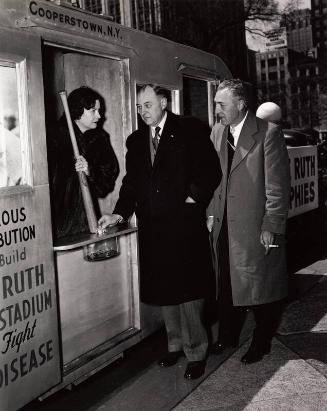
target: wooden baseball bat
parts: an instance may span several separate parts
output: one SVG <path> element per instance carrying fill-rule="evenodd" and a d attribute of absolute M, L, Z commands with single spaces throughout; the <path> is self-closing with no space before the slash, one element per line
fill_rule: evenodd
<path fill-rule="evenodd" d="M 98 226 L 92 199 L 89 188 L 87 178 L 84 172 L 78 172 L 79 181 L 82 194 L 83 201 L 86 213 L 89 229 L 91 233 L 96 233 Z M 63 106 L 67 121 L 70 137 L 73 149 L 74 155 L 76 157 L 80 155 L 72 122 L 69 109 L 67 98 L 67 94 L 65 90 L 59 93 Z"/>

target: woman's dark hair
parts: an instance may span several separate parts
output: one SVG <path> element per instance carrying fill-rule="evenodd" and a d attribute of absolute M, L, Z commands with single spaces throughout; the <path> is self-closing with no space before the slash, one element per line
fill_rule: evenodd
<path fill-rule="evenodd" d="M 74 90 L 69 94 L 68 99 L 68 103 L 72 120 L 79 120 L 82 115 L 84 111 L 84 108 L 88 110 L 94 107 L 97 100 L 101 101 L 101 96 L 96 92 L 87 86 L 83 86 Z"/>

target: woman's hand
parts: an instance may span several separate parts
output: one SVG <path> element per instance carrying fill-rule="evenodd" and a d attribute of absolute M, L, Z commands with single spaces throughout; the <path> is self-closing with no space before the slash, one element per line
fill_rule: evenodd
<path fill-rule="evenodd" d="M 88 177 L 89 175 L 89 169 L 88 164 L 86 160 L 83 156 L 82 157 L 81 155 L 76 158 L 75 166 L 75 170 L 78 172 L 84 172 Z"/>

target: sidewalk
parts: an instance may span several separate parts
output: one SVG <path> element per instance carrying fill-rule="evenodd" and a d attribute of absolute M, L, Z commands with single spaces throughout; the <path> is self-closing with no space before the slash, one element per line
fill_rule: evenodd
<path fill-rule="evenodd" d="M 164 369 L 157 366 L 157 360 L 166 351 L 166 337 L 164 332 L 157 333 L 126 352 L 125 359 L 106 368 L 70 391 L 62 390 L 40 403 L 36 401 L 23 408 L 22 411 L 166 411 L 207 411 L 211 410 L 224 411 L 254 411 L 279 410 L 296 411 L 327 410 L 327 274 L 327 260 L 321 260 L 310 266 L 303 269 L 291 278 L 292 301 L 285 313 L 287 320 L 280 329 L 283 335 L 279 334 L 274 338 L 271 353 L 258 363 L 244 366 L 239 360 L 249 346 L 254 320 L 250 314 L 242 333 L 242 346 L 236 350 L 227 350 L 221 356 L 209 355 L 205 375 L 198 380 L 188 381 L 183 378 L 186 365 L 186 358 L 181 358 L 176 366 Z M 302 311 L 298 314 L 293 305 Z"/>
<path fill-rule="evenodd" d="M 292 277 L 298 288 L 299 298 L 289 305 L 285 312 L 282 323 L 279 329 L 280 333 L 274 338 L 271 353 L 258 363 L 250 365 L 243 365 L 239 360 L 248 348 L 249 340 L 178 405 L 174 409 L 174 411 L 205 410 L 255 411 L 264 410 L 294 410 L 298 411 L 327 410 L 327 260 L 321 260 L 300 271 Z M 303 287 L 308 289 L 304 292 Z"/>

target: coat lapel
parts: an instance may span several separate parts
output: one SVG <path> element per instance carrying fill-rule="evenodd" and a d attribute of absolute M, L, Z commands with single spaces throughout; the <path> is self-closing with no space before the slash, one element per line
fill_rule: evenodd
<path fill-rule="evenodd" d="M 255 144 L 255 140 L 253 137 L 254 134 L 257 133 L 258 129 L 255 116 L 249 111 L 241 131 L 235 152 L 231 168 L 231 173 L 245 158 L 254 145 Z M 226 126 L 225 130 L 228 128 Z"/>
<path fill-rule="evenodd" d="M 220 141 L 219 141 L 217 150 L 220 155 L 221 168 L 224 174 L 227 174 L 228 164 L 228 160 L 227 141 L 228 131 L 228 127 L 224 127 L 221 132 L 221 136 Z"/>
<path fill-rule="evenodd" d="M 145 126 L 147 127 L 142 128 L 141 132 L 140 133 L 140 138 L 142 141 L 142 147 L 141 149 L 144 154 L 145 158 L 145 166 L 148 172 L 151 173 L 152 169 L 151 155 L 150 146 L 150 134 L 151 132 L 150 127 Z"/>

